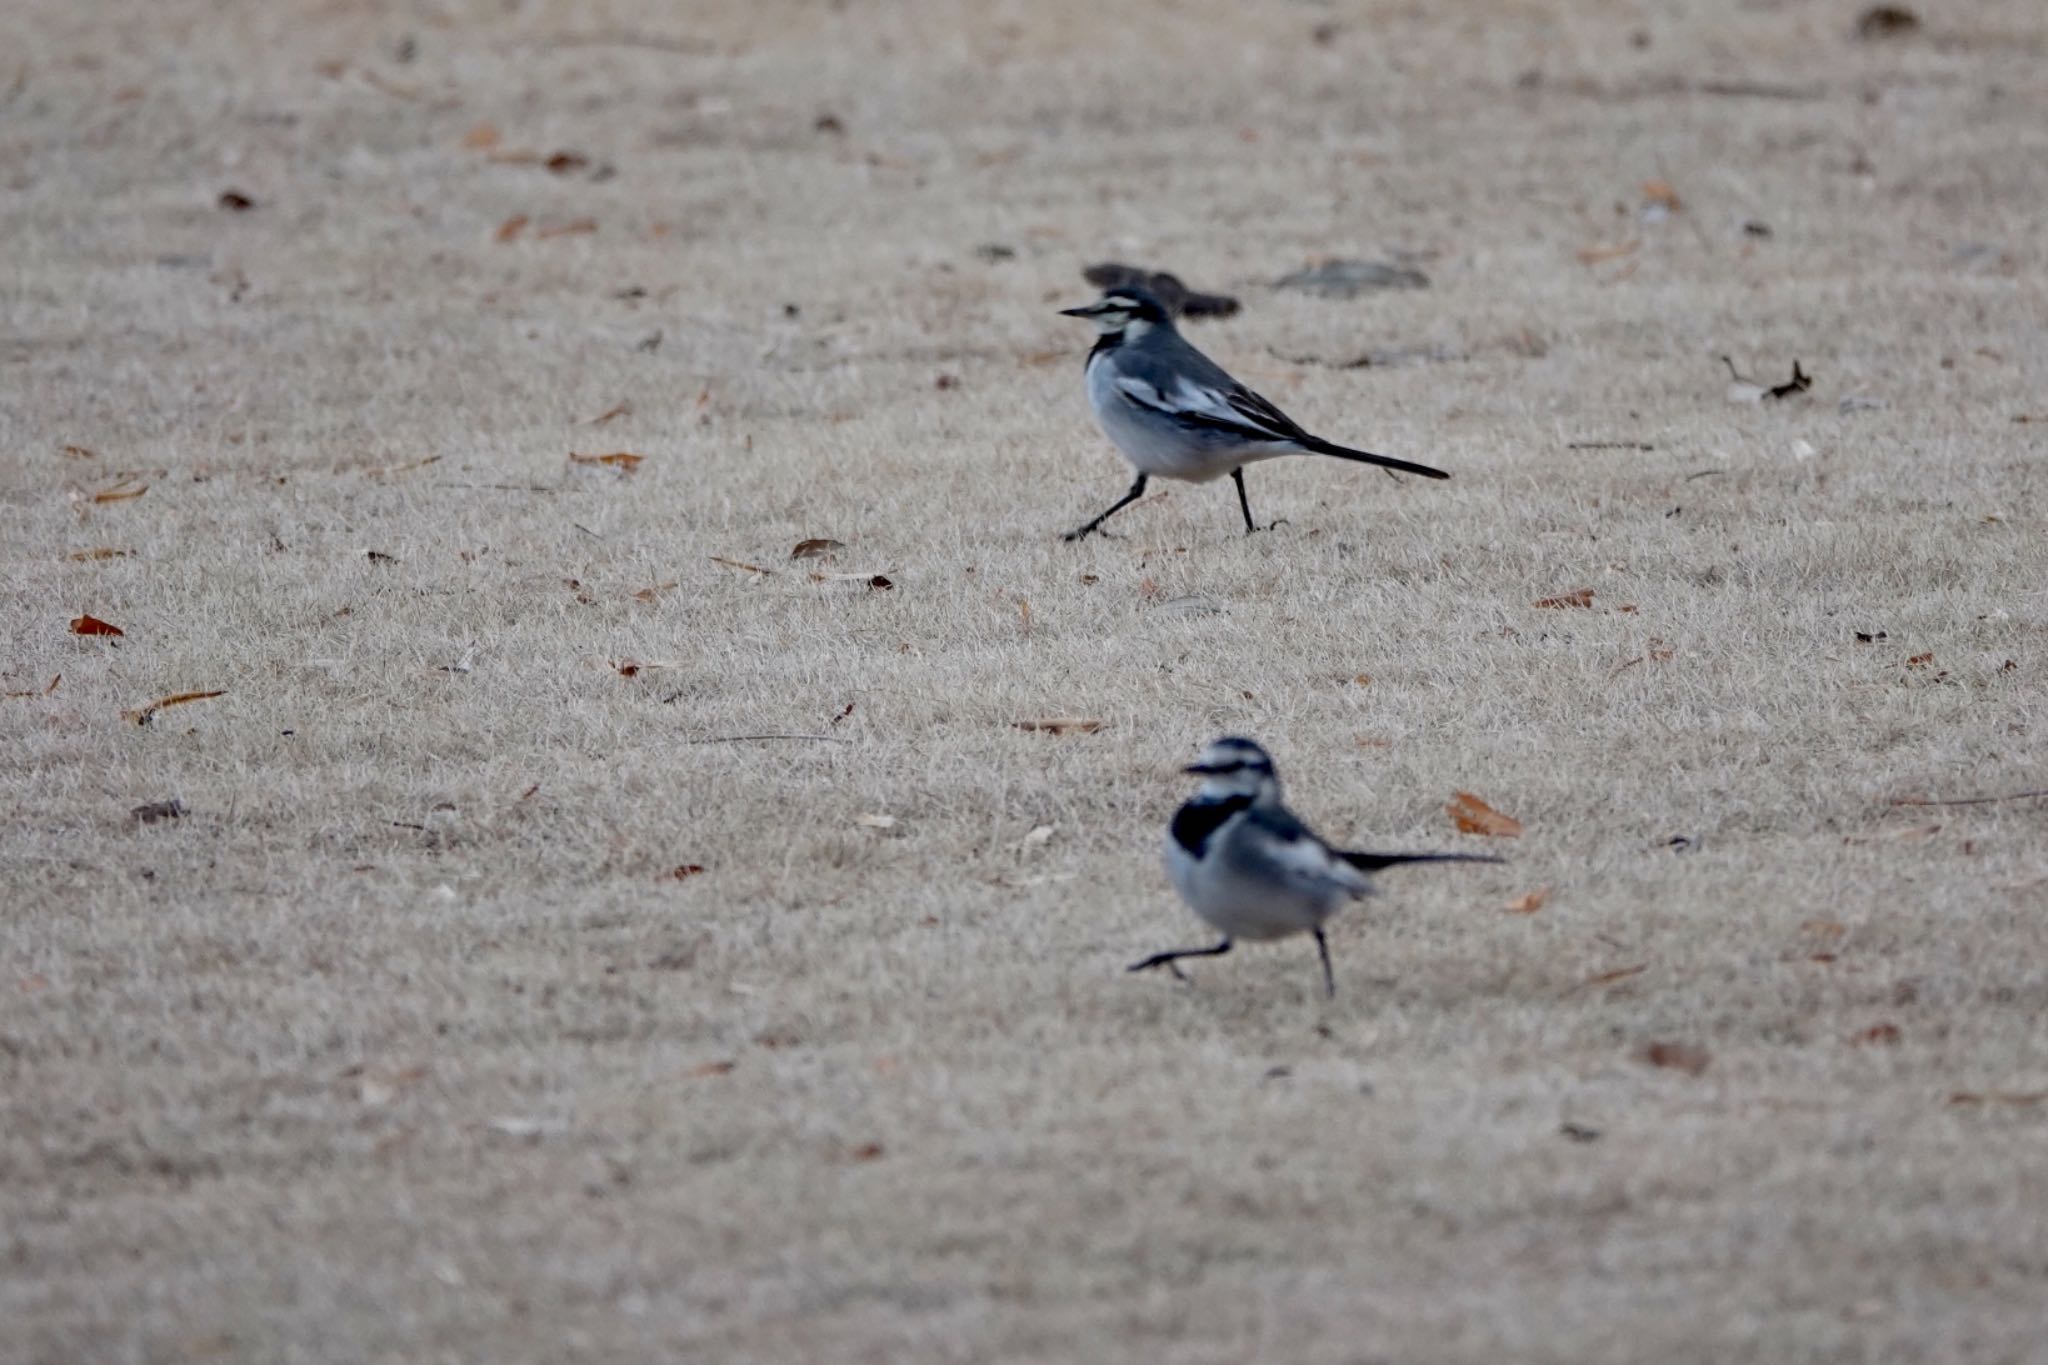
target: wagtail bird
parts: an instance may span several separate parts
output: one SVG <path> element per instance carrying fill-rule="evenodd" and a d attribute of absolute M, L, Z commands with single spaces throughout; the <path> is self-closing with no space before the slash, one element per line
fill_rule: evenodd
<path fill-rule="evenodd" d="M 1064 536 L 1073 542 L 1099 529 L 1112 515 L 1141 496 L 1152 476 L 1202 483 L 1228 473 L 1235 482 L 1247 534 L 1259 529 L 1250 512 L 1242 470 L 1247 463 L 1293 454 L 1321 454 L 1442 480 L 1449 474 L 1427 466 L 1340 446 L 1308 433 L 1274 405 L 1232 377 L 1180 336 L 1169 313 L 1153 295 L 1136 286 L 1112 289 L 1094 304 L 1063 310 L 1063 315 L 1092 319 L 1100 330 L 1085 367 L 1087 394 L 1102 429 L 1139 473 L 1127 493 L 1098 517 Z"/>
<path fill-rule="evenodd" d="M 1399 864 L 1422 862 L 1502 862 L 1498 857 L 1455 853 L 1386 854 L 1339 850 L 1321 839 L 1284 805 L 1271 756 L 1258 744 L 1246 738 L 1228 737 L 1213 741 L 1185 771 L 1203 778 L 1198 792 L 1173 816 L 1165 846 L 1165 862 L 1176 890 L 1197 915 L 1225 936 L 1212 947 L 1159 952 L 1128 967 L 1132 973 L 1166 965 L 1179 976 L 1178 959 L 1226 954 L 1237 939 L 1268 941 L 1303 933 L 1312 934 L 1318 948 L 1327 996 L 1336 993 L 1324 923 L 1343 906 L 1372 892 L 1368 873 Z"/>

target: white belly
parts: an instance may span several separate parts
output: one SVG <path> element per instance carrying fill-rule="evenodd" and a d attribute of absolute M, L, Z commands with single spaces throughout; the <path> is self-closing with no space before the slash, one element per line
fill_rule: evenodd
<path fill-rule="evenodd" d="M 1279 870 L 1240 855 L 1233 844 L 1235 820 L 1212 836 L 1206 857 L 1199 863 L 1169 834 L 1165 844 L 1165 863 L 1176 890 L 1199 917 L 1228 937 L 1253 941 L 1277 939 L 1314 929 L 1365 890 L 1363 877 L 1356 884 L 1274 875 Z"/>

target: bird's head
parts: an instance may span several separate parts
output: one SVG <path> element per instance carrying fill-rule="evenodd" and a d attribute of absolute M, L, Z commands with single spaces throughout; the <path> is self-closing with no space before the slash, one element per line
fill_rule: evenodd
<path fill-rule="evenodd" d="M 1262 801 L 1279 800 L 1280 787 L 1270 755 L 1257 742 L 1241 737 L 1224 737 L 1211 742 L 1185 771 L 1202 777 L 1201 795 L 1204 799 L 1219 800 L 1248 795 Z"/>
<path fill-rule="evenodd" d="M 1109 291 L 1092 304 L 1061 310 L 1062 315 L 1086 318 L 1094 321 L 1102 335 L 1114 335 L 1134 328 L 1140 332 L 1151 326 L 1171 326 L 1170 315 L 1157 297 L 1144 290 L 1133 287 L 1120 287 Z"/>

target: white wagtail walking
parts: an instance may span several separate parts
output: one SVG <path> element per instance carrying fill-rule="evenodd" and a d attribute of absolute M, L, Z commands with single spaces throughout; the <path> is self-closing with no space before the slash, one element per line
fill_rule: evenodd
<path fill-rule="evenodd" d="M 1385 854 L 1338 850 L 1321 839 L 1285 806 L 1271 757 L 1260 745 L 1246 738 L 1226 737 L 1212 742 L 1186 771 L 1203 777 L 1199 791 L 1173 816 L 1165 846 L 1165 861 L 1176 890 L 1198 916 L 1225 935 L 1212 947 L 1159 952 L 1128 967 L 1132 973 L 1166 965 L 1178 975 L 1178 959 L 1227 954 L 1237 938 L 1261 942 L 1309 932 L 1317 943 L 1327 995 L 1334 997 L 1335 985 L 1323 923 L 1347 903 L 1372 893 L 1368 873 L 1398 864 L 1418 862 L 1502 862 L 1493 856 L 1453 853 Z"/>
<path fill-rule="evenodd" d="M 1245 464 L 1291 454 L 1321 454 L 1442 480 L 1450 475 L 1431 467 L 1340 446 L 1310 434 L 1268 401 L 1235 379 L 1180 336 L 1168 312 L 1152 294 L 1135 287 L 1119 287 L 1091 305 L 1063 310 L 1063 315 L 1093 319 L 1100 333 L 1086 360 L 1086 386 L 1091 405 L 1104 432 L 1139 473 L 1127 493 L 1103 513 L 1064 537 L 1071 542 L 1085 537 L 1142 494 L 1152 476 L 1203 483 L 1228 473 L 1235 482 L 1247 534 L 1259 529 L 1250 512 L 1242 473 Z"/>

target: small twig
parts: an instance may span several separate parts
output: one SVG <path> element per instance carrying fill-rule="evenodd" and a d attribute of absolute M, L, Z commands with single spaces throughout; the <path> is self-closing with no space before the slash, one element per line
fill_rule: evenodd
<path fill-rule="evenodd" d="M 1692 481 L 1703 478 L 1722 476 L 1727 472 L 1723 470 L 1709 469 L 1688 474 L 1683 481 Z"/>
<path fill-rule="evenodd" d="M 1935 799 L 1912 797 L 1892 799 L 1888 804 L 1895 807 L 1918 807 L 1975 805 L 2017 800 L 2048 798 L 2048 787 L 2005 794 L 1965 798 Z"/>
<path fill-rule="evenodd" d="M 482 489 L 550 494 L 558 493 L 561 489 L 531 484 L 524 485 L 504 483 L 441 483 L 433 486 L 441 488 L 466 489 Z"/>
<path fill-rule="evenodd" d="M 1655 451 L 1655 446 L 1649 442 L 1624 441 L 1580 441 L 1568 442 L 1566 448 L 1572 450 L 1632 450 L 1646 452 Z"/>
<path fill-rule="evenodd" d="M 695 738 L 684 741 L 690 744 L 706 744 L 763 741 L 804 741 L 838 743 L 851 742 L 839 737 L 817 734 L 787 733 L 761 733 Z"/>

